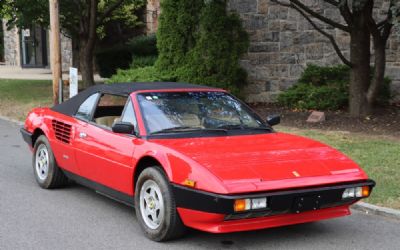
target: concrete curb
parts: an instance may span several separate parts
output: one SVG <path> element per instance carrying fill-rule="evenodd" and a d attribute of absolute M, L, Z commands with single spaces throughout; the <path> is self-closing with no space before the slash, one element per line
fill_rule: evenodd
<path fill-rule="evenodd" d="M 357 210 L 363 212 L 367 214 L 370 214 L 382 216 L 389 218 L 400 220 L 400 210 L 393 209 L 379 206 L 363 202 L 359 202 L 351 206 L 352 209 Z"/>
<path fill-rule="evenodd" d="M 24 126 L 24 123 L 20 121 L 13 119 L 3 116 L 0 115 L 0 119 L 2 120 L 6 120 L 5 121 L 13 123 L 20 126 Z"/>
<path fill-rule="evenodd" d="M 359 202 L 351 206 L 351 210 L 352 209 L 363 212 L 367 214 L 370 214 L 382 216 L 394 219 L 400 220 L 400 210 L 393 209 L 374 205 L 367 203 L 363 202 Z M 13 123 L 17 125 L 22 126 L 24 125 L 24 123 L 20 121 L 6 117 L 0 115 L 0 119 L 3 120 Z"/>

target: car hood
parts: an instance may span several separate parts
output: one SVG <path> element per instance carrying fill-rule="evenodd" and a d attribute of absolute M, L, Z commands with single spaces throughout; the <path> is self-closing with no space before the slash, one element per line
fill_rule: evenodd
<path fill-rule="evenodd" d="M 367 178 L 364 172 L 350 159 L 338 151 L 319 142 L 307 138 L 281 133 L 272 133 L 254 135 L 175 139 L 156 139 L 156 143 L 176 151 L 190 158 L 206 168 L 219 178 L 229 192 L 239 192 L 269 190 L 307 186 L 320 185 L 329 183 L 353 181 Z"/>

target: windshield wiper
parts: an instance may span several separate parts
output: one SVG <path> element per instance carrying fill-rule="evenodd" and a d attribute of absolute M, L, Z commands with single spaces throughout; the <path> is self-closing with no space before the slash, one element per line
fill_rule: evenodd
<path fill-rule="evenodd" d="M 218 128 L 232 130 L 263 130 L 272 131 L 272 129 L 267 127 L 255 127 L 245 126 L 238 124 L 226 124 L 228 125 L 224 125 L 218 126 Z"/>
<path fill-rule="evenodd" d="M 153 134 L 171 133 L 182 132 L 194 132 L 199 131 L 204 132 L 202 131 L 209 132 L 227 132 L 227 130 L 226 129 L 218 128 L 204 128 L 198 127 L 182 126 L 178 126 L 176 127 L 167 128 L 157 131 L 150 133 Z"/>

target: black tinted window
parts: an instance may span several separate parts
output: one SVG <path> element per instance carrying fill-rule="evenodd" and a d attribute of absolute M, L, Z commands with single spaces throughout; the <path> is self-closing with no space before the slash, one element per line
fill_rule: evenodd
<path fill-rule="evenodd" d="M 76 114 L 76 117 L 80 119 L 86 120 L 90 120 L 92 116 L 94 109 L 95 106 L 98 99 L 99 93 L 96 93 L 87 98 L 81 105 L 78 110 Z"/>

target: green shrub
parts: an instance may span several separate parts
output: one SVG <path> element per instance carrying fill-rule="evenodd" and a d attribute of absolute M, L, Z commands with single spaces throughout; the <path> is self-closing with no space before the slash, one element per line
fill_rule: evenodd
<path fill-rule="evenodd" d="M 328 67 L 324 67 L 313 65 L 308 65 L 301 76 L 297 84 L 293 86 L 278 96 L 278 103 L 286 107 L 303 110 L 308 110 L 312 109 L 319 110 L 336 110 L 344 108 L 348 106 L 349 94 L 350 71 L 349 67 L 342 65 Z M 390 86 L 391 80 L 386 78 L 380 90 L 377 100 L 378 104 L 387 104 L 391 98 Z"/>
<path fill-rule="evenodd" d="M 127 45 L 128 45 L 131 51 L 131 53 L 137 56 L 157 56 L 158 52 L 157 51 L 157 42 L 155 33 L 150 35 L 145 35 L 136 37 L 129 41 Z"/>
<path fill-rule="evenodd" d="M 138 56 L 134 55 L 132 61 L 132 65 L 131 63 L 130 68 L 134 69 L 149 66 L 154 66 L 155 63 L 157 59 L 157 56 Z"/>
<path fill-rule="evenodd" d="M 118 70 L 117 74 L 111 77 L 106 83 L 129 82 L 173 82 L 177 81 L 177 77 L 173 74 L 160 71 L 154 66 L 144 67 L 140 68 L 124 70 Z"/>
<path fill-rule="evenodd" d="M 100 76 L 107 78 L 117 73 L 117 69 L 129 69 L 133 65 L 135 68 L 154 65 L 157 56 L 156 37 L 154 34 L 147 36 L 139 36 L 133 39 L 126 44 L 119 45 L 106 49 L 101 49 L 96 52 L 96 61 L 98 68 Z"/>
<path fill-rule="evenodd" d="M 343 85 L 339 84 L 331 84 L 323 86 L 316 86 L 312 84 L 300 83 L 289 89 L 285 92 L 278 96 L 278 102 L 282 105 L 287 107 L 292 108 L 303 110 L 317 109 L 318 110 L 336 110 L 342 108 L 346 106 L 348 101 L 348 93 Z"/>
<path fill-rule="evenodd" d="M 132 61 L 132 53 L 129 47 L 124 45 L 120 45 L 107 49 L 100 50 L 96 52 L 96 61 L 98 68 L 99 73 L 101 77 L 107 78 L 111 76 L 117 72 L 117 69 L 128 69 Z"/>
<path fill-rule="evenodd" d="M 247 51 L 248 45 L 248 36 L 243 28 L 239 16 L 227 11 L 227 4 L 225 0 L 215 0 L 211 1 L 197 0 L 192 1 L 182 0 L 164 0 L 161 5 L 162 9 L 161 15 L 159 21 L 160 23 L 157 36 L 159 55 L 156 66 L 160 71 L 173 72 L 177 75 L 179 81 L 201 84 L 224 88 L 238 94 L 240 89 L 246 82 L 246 72 L 240 67 L 239 62 L 240 57 Z"/>
<path fill-rule="evenodd" d="M 381 105 L 385 105 L 389 104 L 391 99 L 393 98 L 393 94 L 391 91 L 391 85 L 392 81 L 389 77 L 385 77 L 383 84 L 380 89 L 377 98 L 377 103 Z"/>
<path fill-rule="evenodd" d="M 186 55 L 185 64 L 177 70 L 178 74 L 182 80 L 189 82 L 209 85 L 228 89 L 238 95 L 239 88 L 245 84 L 247 75 L 245 71 L 239 65 L 240 56 L 245 53 L 248 47 L 248 41 L 247 34 L 241 26 L 241 21 L 238 15 L 226 12 L 226 1 L 211 1 L 204 4 L 199 17 L 199 27 L 196 33 L 196 44 Z"/>
<path fill-rule="evenodd" d="M 303 73 L 298 81 L 300 83 L 310 83 L 316 86 L 322 86 L 334 82 L 350 82 L 350 68 L 345 65 L 338 65 L 330 67 L 323 67 L 311 64 L 307 66 Z"/>
<path fill-rule="evenodd" d="M 199 21 L 199 17 L 205 2 L 204 0 L 194 0 L 190 1 L 186 0 L 163 0 L 161 3 L 161 14 L 159 18 L 159 26 L 157 32 L 157 46 L 159 54 L 159 58 L 156 64 L 157 67 L 163 70 L 174 70 L 186 64 L 186 55 L 196 45 L 196 33 L 198 29 Z"/>
<path fill-rule="evenodd" d="M 209 85 L 229 90 L 238 95 L 240 89 L 246 82 L 247 73 L 240 67 L 239 59 L 247 50 L 249 43 L 247 34 L 243 28 L 241 21 L 238 15 L 227 11 L 227 0 L 215 0 L 211 1 L 197 0 L 190 1 L 184 0 L 165 0 L 160 3 L 162 8 L 157 35 L 157 47 L 159 54 L 154 67 L 147 67 L 153 65 L 152 58 L 134 58 L 130 70 L 120 70 L 109 82 L 126 81 L 178 81 Z M 129 46 L 140 47 L 140 38 L 135 43 L 131 42 Z M 132 49 L 133 53 L 137 55 L 139 50 Z"/>

